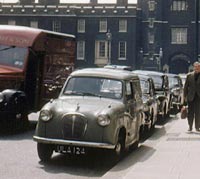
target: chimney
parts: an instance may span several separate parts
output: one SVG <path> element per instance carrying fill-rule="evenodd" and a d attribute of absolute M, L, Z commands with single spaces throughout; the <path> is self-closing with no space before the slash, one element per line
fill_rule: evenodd
<path fill-rule="evenodd" d="M 117 0 L 117 5 L 127 5 L 128 4 L 128 0 Z"/>
<path fill-rule="evenodd" d="M 90 4 L 96 5 L 97 3 L 98 5 L 98 0 L 90 0 Z"/>
<path fill-rule="evenodd" d="M 50 5 L 59 5 L 60 1 L 61 0 L 39 0 L 39 4 Z"/>
<path fill-rule="evenodd" d="M 27 5 L 32 4 L 36 1 L 34 0 L 20 0 L 19 3 L 23 5 Z"/>

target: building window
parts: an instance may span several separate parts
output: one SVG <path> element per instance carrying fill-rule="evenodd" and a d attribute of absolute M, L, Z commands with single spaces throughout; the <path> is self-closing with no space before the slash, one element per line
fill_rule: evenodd
<path fill-rule="evenodd" d="M 102 58 L 100 59 L 105 58 L 107 59 L 108 57 L 107 51 L 108 49 L 108 45 L 107 41 L 97 41 L 96 44 L 96 58 Z"/>
<path fill-rule="evenodd" d="M 14 20 L 8 20 L 8 25 L 16 25 L 16 21 Z"/>
<path fill-rule="evenodd" d="M 187 44 L 187 28 L 172 28 L 171 31 L 171 43 L 174 44 Z"/>
<path fill-rule="evenodd" d="M 38 28 L 38 21 L 31 21 L 30 23 L 30 27 L 37 28 Z"/>
<path fill-rule="evenodd" d="M 171 6 L 171 11 L 186 11 L 188 9 L 188 5 L 187 0 L 173 0 Z"/>
<path fill-rule="evenodd" d="M 119 22 L 119 32 L 127 32 L 127 20 L 125 19 L 120 19 Z"/>
<path fill-rule="evenodd" d="M 107 20 L 105 19 L 101 19 L 99 23 L 99 32 L 107 32 Z"/>
<path fill-rule="evenodd" d="M 53 23 L 53 31 L 57 32 L 61 32 L 61 22 L 57 20 L 54 20 Z"/>
<path fill-rule="evenodd" d="M 77 31 L 80 33 L 84 33 L 85 31 L 85 20 L 83 19 L 79 19 L 78 22 L 77 28 L 78 27 Z"/>
<path fill-rule="evenodd" d="M 107 58 L 106 51 L 107 51 L 106 46 L 107 48 L 107 43 L 104 41 L 100 41 L 99 44 L 99 53 L 98 57 L 101 58 Z"/>
<path fill-rule="evenodd" d="M 154 11 L 155 9 L 155 1 L 149 1 L 148 3 L 149 11 Z"/>
<path fill-rule="evenodd" d="M 80 60 L 84 60 L 85 56 L 85 41 L 78 41 L 77 44 L 77 59 Z"/>
<path fill-rule="evenodd" d="M 149 44 L 154 44 L 154 39 L 155 37 L 153 33 L 149 32 L 148 35 L 148 40 Z"/>
<path fill-rule="evenodd" d="M 154 27 L 154 23 L 155 19 L 153 18 L 149 18 L 149 28 L 153 28 Z"/>
<path fill-rule="evenodd" d="M 119 52 L 118 56 L 119 60 L 126 60 L 126 42 L 124 41 L 120 41 L 119 44 Z"/>

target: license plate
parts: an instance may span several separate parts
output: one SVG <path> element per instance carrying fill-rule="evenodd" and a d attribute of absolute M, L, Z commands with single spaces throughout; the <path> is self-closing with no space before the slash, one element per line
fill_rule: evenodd
<path fill-rule="evenodd" d="M 81 155 L 85 154 L 85 148 L 84 147 L 70 146 L 65 146 L 59 145 L 58 147 L 57 145 L 57 150 L 55 151 L 62 153 L 70 154 Z"/>

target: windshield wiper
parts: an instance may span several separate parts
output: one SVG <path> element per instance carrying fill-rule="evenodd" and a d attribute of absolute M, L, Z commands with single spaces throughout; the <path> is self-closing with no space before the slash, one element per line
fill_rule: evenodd
<path fill-rule="evenodd" d="M 67 91 L 69 92 L 64 92 L 65 95 L 85 95 L 81 92 L 73 91 Z"/>
<path fill-rule="evenodd" d="M 17 47 L 15 46 L 11 46 L 1 49 L 0 50 L 0 51 L 4 51 Z"/>
<path fill-rule="evenodd" d="M 102 96 L 94 93 L 87 92 L 83 92 L 83 95 L 90 96 L 95 96 L 100 97 Z"/>

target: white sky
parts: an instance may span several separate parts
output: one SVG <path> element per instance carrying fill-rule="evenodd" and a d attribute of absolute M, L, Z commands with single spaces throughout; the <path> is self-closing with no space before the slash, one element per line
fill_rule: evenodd
<path fill-rule="evenodd" d="M 65 2 L 74 3 L 87 3 L 91 1 L 89 0 L 60 0 L 60 2 L 62 2 L 67 3 Z M 116 0 L 98 0 L 98 3 L 116 3 Z M 10 3 L 14 2 L 13 3 L 20 1 L 18 0 L 0 0 L 0 2 Z M 128 0 L 128 3 L 135 3 L 138 1 L 136 0 Z"/>

